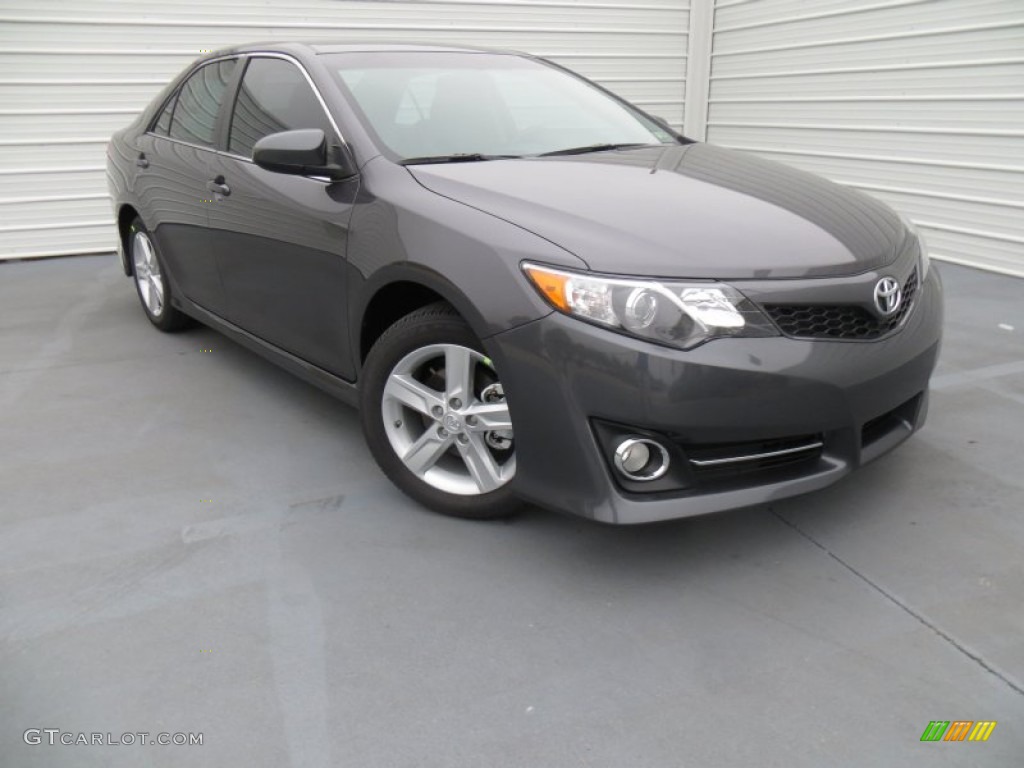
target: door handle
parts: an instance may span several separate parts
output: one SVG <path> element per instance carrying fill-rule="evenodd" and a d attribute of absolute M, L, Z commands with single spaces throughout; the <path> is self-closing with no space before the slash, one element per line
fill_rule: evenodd
<path fill-rule="evenodd" d="M 223 176 L 218 176 L 213 180 L 208 182 L 207 186 L 210 191 L 226 197 L 226 196 L 230 195 L 230 187 L 226 184 Z"/>
<path fill-rule="evenodd" d="M 149 167 L 150 164 L 144 153 L 140 153 L 136 161 L 137 166 L 144 169 Z"/>

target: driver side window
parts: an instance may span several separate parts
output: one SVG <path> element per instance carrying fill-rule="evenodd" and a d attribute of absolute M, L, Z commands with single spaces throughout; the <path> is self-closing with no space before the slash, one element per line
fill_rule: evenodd
<path fill-rule="evenodd" d="M 252 156 L 252 148 L 258 140 L 273 133 L 301 129 L 322 129 L 330 142 L 335 133 L 319 100 L 302 72 L 289 61 L 273 58 L 253 58 L 248 64 L 235 102 L 229 135 L 228 151 L 248 158 Z"/>

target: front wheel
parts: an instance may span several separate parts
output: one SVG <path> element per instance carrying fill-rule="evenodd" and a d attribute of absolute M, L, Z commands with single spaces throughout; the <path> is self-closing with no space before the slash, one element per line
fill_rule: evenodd
<path fill-rule="evenodd" d="M 381 336 L 367 356 L 360 388 L 362 427 L 372 453 L 385 474 L 407 495 L 433 510 L 456 517 L 482 519 L 508 516 L 521 504 L 508 487 L 516 468 L 513 430 L 510 412 L 498 375 L 472 331 L 449 305 L 441 303 L 419 309 L 398 321 Z"/>

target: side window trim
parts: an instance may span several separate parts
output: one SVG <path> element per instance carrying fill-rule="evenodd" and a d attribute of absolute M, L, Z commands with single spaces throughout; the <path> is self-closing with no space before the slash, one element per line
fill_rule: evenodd
<path fill-rule="evenodd" d="M 230 131 L 233 120 L 236 105 L 245 73 L 248 69 L 250 62 L 256 59 L 278 59 L 291 63 L 301 74 L 313 93 L 321 109 L 334 133 L 334 139 L 347 148 L 347 142 L 327 104 L 320 90 L 306 69 L 299 60 L 289 55 L 275 52 L 251 52 L 244 55 L 244 61 L 236 69 L 237 77 L 230 86 L 231 96 L 230 107 L 225 117 L 225 121 L 223 140 L 218 151 L 231 157 L 251 163 L 251 158 L 229 151 Z M 331 143 L 331 137 L 328 137 L 328 143 Z"/>
<path fill-rule="evenodd" d="M 207 151 L 220 152 L 226 145 L 226 133 L 222 133 L 223 124 L 233 108 L 233 102 L 241 77 L 240 72 L 244 67 L 246 57 L 238 54 L 230 54 L 201 62 L 186 73 L 152 118 L 145 132 L 169 141 Z M 169 129 L 167 134 L 157 133 L 155 129 L 165 110 L 170 107 L 169 128 L 173 123 L 174 112 L 178 106 L 178 98 L 182 89 L 195 73 L 207 66 L 230 60 L 236 61 L 236 65 L 229 81 L 226 86 L 214 125 L 214 145 L 208 145 L 191 142 L 169 135 Z M 228 107 L 229 102 L 232 106 Z"/>
<path fill-rule="evenodd" d="M 151 122 L 148 132 L 167 138 L 169 133 L 170 124 L 173 117 L 173 112 L 176 105 L 179 89 L 175 89 L 163 104 Z M 165 114 L 167 115 L 167 130 L 162 133 L 156 130 Z"/>
<path fill-rule="evenodd" d="M 230 125 L 235 103 L 241 84 L 243 75 L 248 66 L 249 56 L 234 56 L 236 63 L 230 79 L 226 86 L 215 123 L 214 136 L 214 150 L 218 152 L 225 152 L 227 148 Z"/>
<path fill-rule="evenodd" d="M 251 64 L 254 60 L 261 57 L 258 55 L 246 55 L 241 63 L 239 77 L 232 90 L 232 97 L 230 103 L 230 108 L 227 115 L 225 131 L 222 145 L 224 153 L 232 157 L 245 160 L 251 162 L 252 159 L 231 151 L 230 138 L 232 126 L 233 126 L 239 97 L 240 97 L 245 76 L 248 71 Z"/>

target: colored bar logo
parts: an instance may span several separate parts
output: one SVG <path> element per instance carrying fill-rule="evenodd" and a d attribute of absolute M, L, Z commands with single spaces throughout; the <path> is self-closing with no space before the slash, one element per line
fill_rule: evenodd
<path fill-rule="evenodd" d="M 919 741 L 987 741 L 997 724 L 997 721 L 930 721 Z"/>

